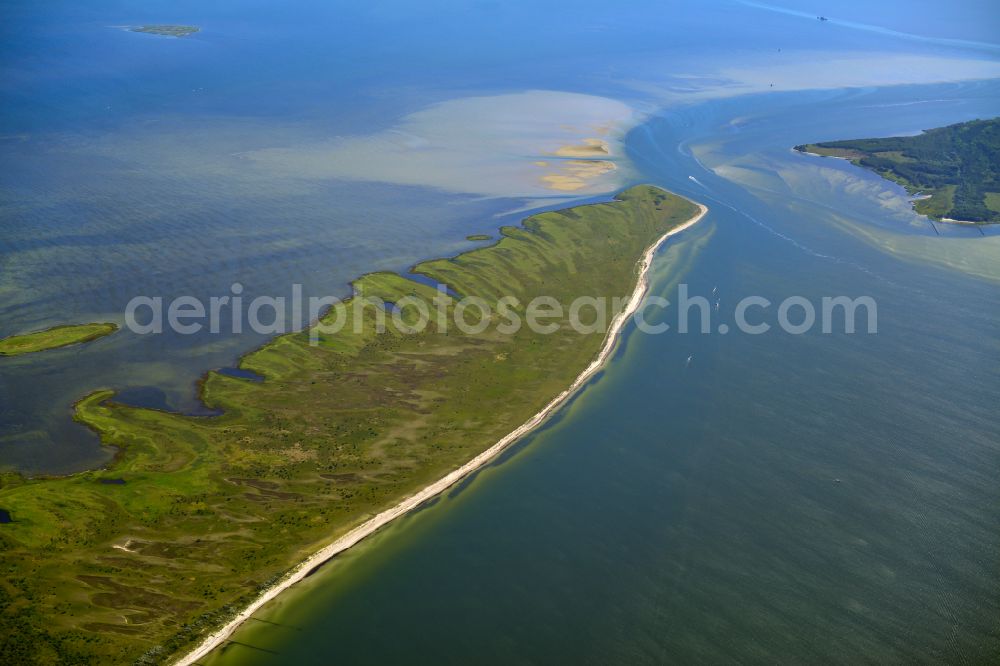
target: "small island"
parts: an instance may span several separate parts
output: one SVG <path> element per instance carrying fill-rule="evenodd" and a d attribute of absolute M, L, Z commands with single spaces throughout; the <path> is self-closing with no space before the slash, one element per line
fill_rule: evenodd
<path fill-rule="evenodd" d="M 917 136 L 846 140 L 795 146 L 796 150 L 821 156 L 847 159 L 857 166 L 865 167 L 903 186 L 912 195 L 919 195 L 914 204 L 916 211 L 937 221 L 985 224 L 1000 223 L 1000 117 L 988 120 L 976 120 L 926 131 Z"/>
<path fill-rule="evenodd" d="M 14 356 L 29 353 L 44 351 L 87 342 L 112 334 L 118 330 L 118 325 L 113 323 L 90 323 L 86 324 L 56 326 L 51 328 L 26 334 L 7 337 L 0 340 L 0 356 Z"/>
<path fill-rule="evenodd" d="M 487 241 L 493 238 L 491 235 L 483 234 L 474 234 L 466 236 L 466 240 L 471 241 Z"/>
<path fill-rule="evenodd" d="M 175 37 L 179 38 L 188 36 L 199 31 L 199 27 L 195 26 L 181 25 L 145 25 L 127 28 L 129 31 L 141 33 Z"/>

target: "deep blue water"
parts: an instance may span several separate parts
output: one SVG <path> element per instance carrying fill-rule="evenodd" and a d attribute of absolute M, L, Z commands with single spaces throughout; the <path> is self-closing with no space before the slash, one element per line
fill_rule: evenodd
<path fill-rule="evenodd" d="M 791 153 L 790 146 L 812 141 L 903 133 L 1000 113 L 1000 81 L 959 81 L 998 63 L 995 3 L 845 2 L 819 10 L 809 3 L 778 2 L 787 12 L 720 0 L 702 3 L 418 3 L 6 3 L 0 28 L 0 335 L 67 321 L 115 320 L 136 294 L 222 295 L 238 280 L 247 294 L 286 294 L 294 282 L 311 294 L 347 294 L 349 280 L 369 270 L 395 269 L 475 245 L 462 239 L 517 220 L 527 201 L 379 182 L 305 179 L 245 167 L 240 154 L 337 136 L 379 132 L 426 105 L 462 97 L 547 89 L 613 97 L 649 114 L 624 139 L 633 182 L 653 182 L 710 205 L 709 217 L 660 252 L 653 290 L 672 300 L 681 281 L 697 294 L 719 294 L 721 324 L 741 297 L 870 295 L 879 303 L 878 335 L 628 334 L 608 369 L 546 426 L 469 483 L 339 558 L 260 614 L 215 661 L 249 662 L 630 663 L 986 663 L 999 656 L 1000 424 L 994 413 L 1000 391 L 1000 236 L 928 223 L 911 212 L 901 190 L 847 164 Z M 0 464 L 31 472 L 69 472 L 102 464 L 110 455 L 70 419 L 73 401 L 107 385 L 151 406 L 196 412 L 194 382 L 209 368 L 228 368 L 265 335 L 139 336 L 125 332 L 85 345 L 0 363 Z M 152 22 L 197 23 L 203 30 L 185 41 L 150 37 L 107 27 Z M 886 85 L 885 62 L 894 78 L 921 85 Z"/>

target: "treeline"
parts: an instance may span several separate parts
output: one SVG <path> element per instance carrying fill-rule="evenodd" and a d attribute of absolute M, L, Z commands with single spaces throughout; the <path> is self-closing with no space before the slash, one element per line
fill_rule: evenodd
<path fill-rule="evenodd" d="M 1000 118 L 988 120 L 976 120 L 927 131 L 917 136 L 839 141 L 814 144 L 822 148 L 852 150 L 865 154 L 856 160 L 861 165 L 883 173 L 889 174 L 918 190 L 938 190 L 954 185 L 953 204 L 946 216 L 955 219 L 982 222 L 1000 222 L 1000 213 L 987 207 L 986 193 L 1000 191 Z"/>

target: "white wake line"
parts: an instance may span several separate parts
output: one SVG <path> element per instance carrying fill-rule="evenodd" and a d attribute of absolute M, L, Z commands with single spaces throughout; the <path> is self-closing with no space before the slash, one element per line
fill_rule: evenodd
<path fill-rule="evenodd" d="M 416 493 L 358 526 L 320 550 L 298 565 L 286 576 L 265 591 L 224 627 L 206 637 L 199 645 L 176 662 L 176 666 L 190 666 L 224 643 L 232 634 L 258 610 L 281 593 L 306 577 L 313 569 L 350 548 L 385 525 L 413 510 L 477 470 L 543 422 L 601 369 L 613 352 L 626 322 L 638 309 L 648 289 L 648 275 L 654 254 L 668 238 L 685 230 L 701 220 L 708 211 L 707 206 L 696 204 L 700 210 L 698 214 L 683 224 L 668 231 L 647 249 L 639 264 L 639 277 L 635 288 L 625 308 L 613 318 L 602 348 L 593 362 L 576 378 L 572 384 L 526 422 L 468 462 Z"/>

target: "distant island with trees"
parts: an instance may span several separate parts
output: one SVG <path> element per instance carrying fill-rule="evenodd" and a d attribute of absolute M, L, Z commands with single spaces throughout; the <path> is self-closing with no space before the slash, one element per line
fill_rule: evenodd
<path fill-rule="evenodd" d="M 177 37 L 186 37 L 199 31 L 199 27 L 195 26 L 179 25 L 144 25 L 128 28 L 128 31 L 149 34 Z"/>
<path fill-rule="evenodd" d="M 800 145 L 794 148 L 801 152 L 847 159 L 905 187 L 909 193 L 926 195 L 914 201 L 916 211 L 938 221 L 975 223 L 979 224 L 1000 223 L 1000 117 L 988 120 L 976 120 L 926 131 L 918 136 L 859 139 Z"/>

